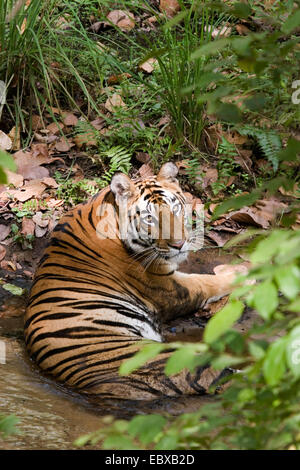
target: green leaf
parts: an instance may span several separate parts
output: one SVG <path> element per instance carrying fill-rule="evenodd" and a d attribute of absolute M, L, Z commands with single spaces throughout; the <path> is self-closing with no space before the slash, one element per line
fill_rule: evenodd
<path fill-rule="evenodd" d="M 4 436 L 17 433 L 18 431 L 15 426 L 19 423 L 19 419 L 14 415 L 10 415 L 8 416 L 0 416 L 0 435 L 2 432 Z"/>
<path fill-rule="evenodd" d="M 287 344 L 286 351 L 287 363 L 293 374 L 296 378 L 300 378 L 300 326 L 298 325 L 290 331 Z"/>
<path fill-rule="evenodd" d="M 289 34 L 294 30 L 300 25 L 300 9 L 296 10 L 298 11 L 293 11 L 289 16 L 282 26 L 281 29 L 282 32 L 286 34 Z"/>
<path fill-rule="evenodd" d="M 138 437 L 142 443 L 146 445 L 153 441 L 156 437 L 162 430 L 167 421 L 163 416 L 156 414 L 144 416 L 137 416 L 132 419 L 129 425 L 128 432 L 135 437 Z"/>
<path fill-rule="evenodd" d="M 281 150 L 277 155 L 278 160 L 287 161 L 296 161 L 297 157 L 300 152 L 300 142 L 297 140 L 293 138 L 289 138 L 286 146 L 285 149 Z"/>
<path fill-rule="evenodd" d="M 268 348 L 265 359 L 263 363 L 263 373 L 267 384 L 272 386 L 278 383 L 282 377 L 286 369 L 285 356 L 286 352 L 287 338 L 280 338 L 272 344 Z"/>
<path fill-rule="evenodd" d="M 245 206 L 252 205 L 256 200 L 260 198 L 262 191 L 261 189 L 255 189 L 249 194 L 242 195 L 238 196 L 228 199 L 216 207 L 213 212 L 212 218 L 211 220 L 213 221 L 220 217 L 220 215 L 224 214 L 230 210 L 234 210 L 239 209 Z"/>
<path fill-rule="evenodd" d="M 238 2 L 233 5 L 232 14 L 237 17 L 240 18 L 248 18 L 251 14 L 252 11 L 250 6 L 245 3 L 239 2 Z"/>
<path fill-rule="evenodd" d="M 253 264 L 262 263 L 268 262 L 274 255 L 278 253 L 280 246 L 285 243 L 287 239 L 290 235 L 288 231 L 280 230 L 275 230 L 266 238 L 258 243 L 256 247 L 254 252 L 251 254 L 250 259 Z"/>
<path fill-rule="evenodd" d="M 234 123 L 238 123 L 241 119 L 241 113 L 239 109 L 236 105 L 229 103 L 222 103 L 216 108 L 216 113 L 220 120 L 227 122 Z"/>
<path fill-rule="evenodd" d="M 0 166 L 6 168 L 7 168 L 11 171 L 16 171 L 17 167 L 15 162 L 11 155 L 1 150 L 0 151 Z"/>
<path fill-rule="evenodd" d="M 275 270 L 275 278 L 277 282 L 278 286 L 280 290 L 287 298 L 291 300 L 295 299 L 298 294 L 300 290 L 300 286 L 299 269 L 294 265 L 289 265 L 285 266 L 281 266 Z"/>
<path fill-rule="evenodd" d="M 276 309 L 278 304 L 278 295 L 277 290 L 275 286 L 271 281 L 268 280 L 263 282 L 256 287 L 253 292 L 253 303 L 254 307 L 265 320 L 268 320 Z"/>
<path fill-rule="evenodd" d="M 265 355 L 265 349 L 260 345 L 259 345 L 258 341 L 253 341 L 249 342 L 248 346 L 250 354 L 256 359 L 258 360 L 262 359 Z"/>
<path fill-rule="evenodd" d="M 129 375 L 130 373 L 144 365 L 147 361 L 151 359 L 160 353 L 164 348 L 164 344 L 160 343 L 151 343 L 142 348 L 141 350 L 130 359 L 122 363 L 119 370 L 120 375 Z"/>
<path fill-rule="evenodd" d="M 186 346 L 177 350 L 171 355 L 166 364 L 165 369 L 165 373 L 167 376 L 176 374 L 182 370 L 182 369 L 187 368 L 192 371 L 195 366 L 195 348 L 191 346 Z"/>
<path fill-rule="evenodd" d="M 209 344 L 213 342 L 217 339 L 229 329 L 240 317 L 244 309 L 244 305 L 241 301 L 237 300 L 233 300 L 213 316 L 208 322 L 204 331 L 204 341 Z"/>
<path fill-rule="evenodd" d="M 159 440 L 155 447 L 155 450 L 173 450 L 177 448 L 178 438 L 179 436 L 170 435 L 165 435 Z"/>
<path fill-rule="evenodd" d="M 235 357 L 229 354 L 222 354 L 219 356 L 211 362 L 211 366 L 215 369 L 217 370 L 221 370 L 227 367 L 233 366 L 245 362 L 245 359 L 241 357 Z"/>
<path fill-rule="evenodd" d="M 230 42 L 231 41 L 227 38 L 223 38 L 221 39 L 215 40 L 205 44 L 196 50 L 191 54 L 190 60 L 193 60 L 203 56 L 206 56 L 214 54 L 222 49 L 227 46 Z"/>
<path fill-rule="evenodd" d="M 13 284 L 7 283 L 6 283 L 2 285 L 2 288 L 8 291 L 14 295 L 20 296 L 24 294 L 26 290 Z"/>
<path fill-rule="evenodd" d="M 257 111 L 261 110 L 265 105 L 266 103 L 266 98 L 264 94 L 262 93 L 257 93 L 257 94 L 251 97 L 244 100 L 244 105 L 250 110 L 254 112 Z"/>

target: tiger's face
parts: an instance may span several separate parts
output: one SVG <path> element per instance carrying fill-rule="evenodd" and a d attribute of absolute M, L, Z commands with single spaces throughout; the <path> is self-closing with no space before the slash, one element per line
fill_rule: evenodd
<path fill-rule="evenodd" d="M 161 169 L 158 175 L 141 181 L 132 181 L 127 175 L 117 174 L 112 178 L 111 189 L 115 196 L 115 200 L 119 207 L 119 228 L 124 245 L 132 253 L 143 262 L 149 264 L 157 262 L 174 263 L 178 264 L 186 258 L 189 247 L 189 231 L 187 230 L 188 218 L 184 196 L 176 178 L 178 170 L 174 163 L 166 163 Z"/>

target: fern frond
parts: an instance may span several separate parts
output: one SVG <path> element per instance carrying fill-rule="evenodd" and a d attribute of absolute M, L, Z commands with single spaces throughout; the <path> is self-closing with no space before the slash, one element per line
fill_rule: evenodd
<path fill-rule="evenodd" d="M 258 144 L 262 151 L 266 157 L 272 164 L 274 171 L 277 171 L 279 162 L 278 155 L 279 152 L 282 148 L 282 144 L 280 136 L 273 130 L 265 129 L 261 129 L 250 126 L 244 126 L 236 130 L 242 135 L 247 135 L 256 138 Z"/>
<path fill-rule="evenodd" d="M 102 179 L 106 184 L 110 184 L 111 179 L 115 172 L 120 171 L 127 174 L 131 167 L 131 154 L 124 148 L 120 146 L 116 146 L 102 153 L 103 157 L 110 160 L 109 169 L 102 175 Z"/>

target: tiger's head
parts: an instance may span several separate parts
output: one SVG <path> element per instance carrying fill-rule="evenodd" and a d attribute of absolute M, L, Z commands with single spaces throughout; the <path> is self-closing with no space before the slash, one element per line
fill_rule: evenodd
<path fill-rule="evenodd" d="M 152 176 L 146 179 L 134 181 L 122 173 L 116 174 L 112 179 L 110 187 L 119 210 L 119 229 L 122 241 L 128 251 L 149 265 L 157 260 L 161 263 L 173 263 L 177 264 L 186 258 L 189 250 L 190 240 L 190 232 L 188 228 L 188 216 L 185 198 L 176 178 L 178 170 L 176 165 L 170 162 L 163 165 L 157 176 Z"/>

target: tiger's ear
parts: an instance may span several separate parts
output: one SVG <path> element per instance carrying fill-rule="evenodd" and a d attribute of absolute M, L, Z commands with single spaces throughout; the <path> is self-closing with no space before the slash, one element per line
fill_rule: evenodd
<path fill-rule="evenodd" d="M 133 195 L 135 191 L 135 187 L 133 182 L 131 180 L 126 174 L 122 173 L 118 173 L 113 176 L 110 186 L 112 192 L 114 193 L 116 201 L 118 204 L 122 201 L 127 200 Z"/>
<path fill-rule="evenodd" d="M 175 164 L 171 162 L 166 162 L 161 168 L 158 174 L 157 179 L 158 181 L 165 180 L 171 182 L 179 183 L 178 182 L 176 178 L 176 177 L 178 173 L 178 169 L 176 165 Z"/>

